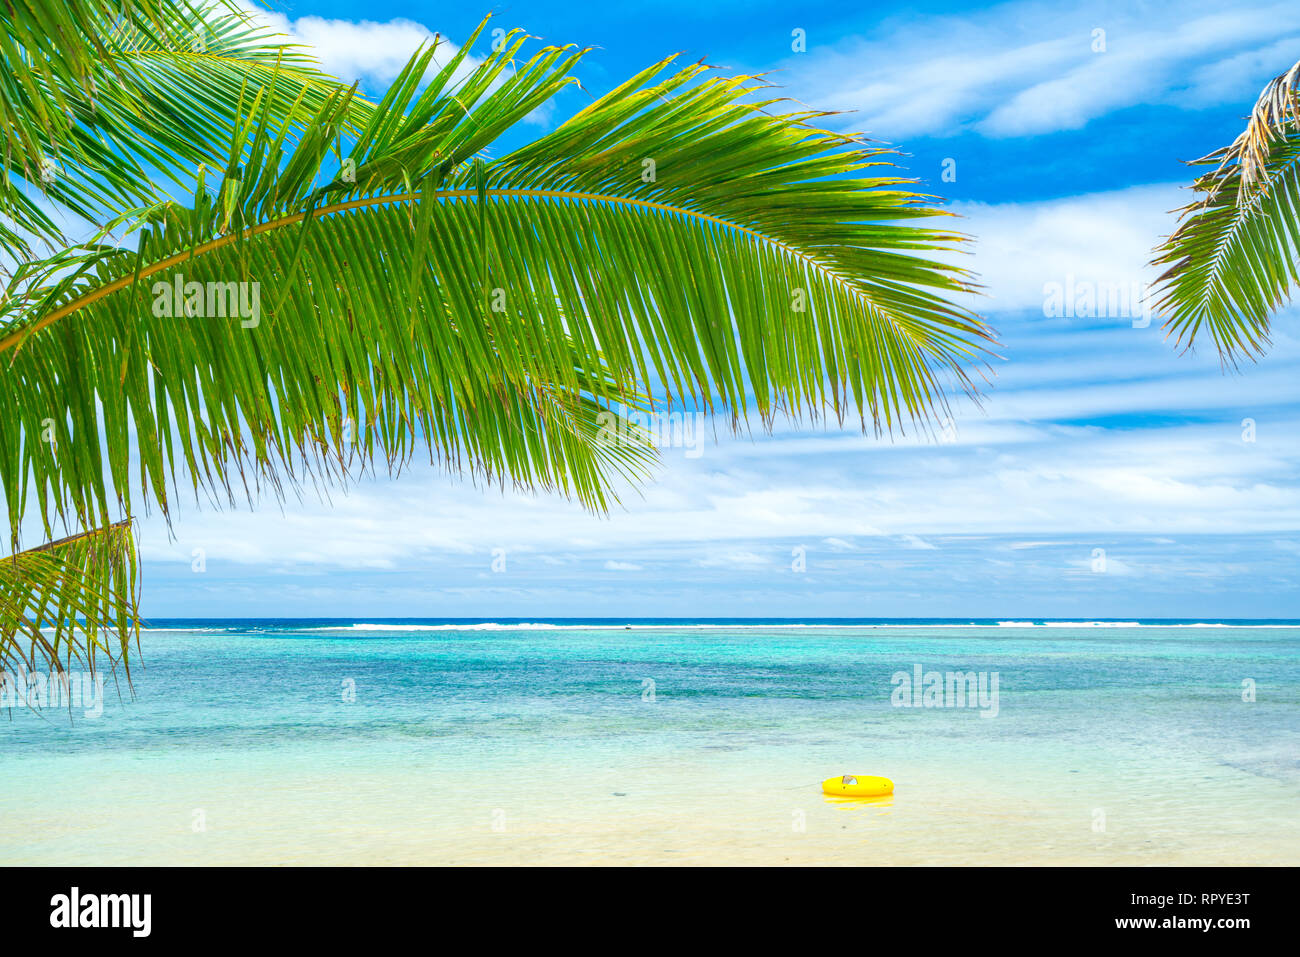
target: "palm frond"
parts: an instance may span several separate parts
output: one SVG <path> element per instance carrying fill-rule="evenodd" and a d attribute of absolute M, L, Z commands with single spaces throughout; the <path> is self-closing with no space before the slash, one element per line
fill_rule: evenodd
<path fill-rule="evenodd" d="M 452 61 L 434 70 L 432 49 L 418 53 L 352 138 L 351 154 L 326 186 L 317 185 L 341 130 L 355 119 L 349 92 L 335 91 L 309 121 L 276 115 L 263 95 L 233 132 L 226 169 L 211 193 L 201 177 L 190 209 L 168 204 L 144 216 L 137 252 L 95 246 L 35 264 L 14 280 L 0 320 L 0 359 L 13 386 L 0 395 L 0 473 L 14 529 L 30 494 L 48 527 L 56 520 L 90 523 L 131 508 L 131 448 L 137 450 L 139 487 L 166 511 L 169 482 L 181 466 L 199 488 L 229 495 L 233 485 L 336 475 L 352 456 L 400 468 L 418 442 L 446 464 L 498 479 L 570 492 L 592 507 L 605 507 L 613 480 L 642 473 L 647 449 L 593 441 L 593 421 L 616 405 L 636 406 L 660 386 L 672 401 L 716 402 L 737 417 L 753 406 L 766 424 L 782 408 L 797 416 L 854 410 L 879 431 L 926 420 L 945 403 L 943 378 L 970 389 L 966 364 L 982 358 L 991 334 L 978 318 L 945 297 L 971 288 L 968 273 L 925 256 L 948 254 L 962 236 L 912 221 L 942 215 L 896 175 L 854 176 L 866 167 L 887 166 L 882 151 L 810 126 L 818 113 L 769 114 L 744 100 L 760 90 L 746 78 L 719 80 L 697 65 L 652 83 L 669 61 L 650 68 L 533 145 L 486 164 L 479 156 L 501 134 L 567 86 L 581 50 L 547 47 L 520 65 L 514 59 L 526 37 L 518 33 L 458 82 L 469 42 Z M 160 299 L 188 300 L 188 286 L 258 289 L 263 312 L 256 320 L 157 314 Z M 43 421 L 55 442 L 39 440 Z"/>
<path fill-rule="evenodd" d="M 113 24 L 120 22 L 140 31 L 161 30 L 167 22 L 192 10 L 186 0 L 159 0 L 153 3 L 138 3 L 127 0 L 11 0 L 0 6 L 0 60 L 5 64 L 0 89 L 0 109 L 9 134 L 33 152 L 40 133 L 53 140 L 63 139 L 68 129 L 67 104 L 62 91 L 77 84 L 89 84 L 96 68 L 114 53 L 108 39 Z M 51 98 L 47 100 L 40 92 L 38 84 L 44 83 Z M 18 106 L 25 98 L 27 109 Z"/>
<path fill-rule="evenodd" d="M 1180 225 L 1159 249 L 1153 264 L 1167 267 L 1157 281 L 1157 309 L 1166 316 L 1165 327 L 1180 346 L 1191 347 L 1199 334 L 1208 333 L 1225 364 L 1259 356 L 1268 348 L 1271 317 L 1288 299 L 1300 279 L 1300 94 L 1300 63 L 1274 80 L 1262 92 L 1246 128 L 1231 145 L 1190 163 L 1195 167 L 1213 166 L 1192 184 L 1198 198 L 1180 211 Z"/>
<path fill-rule="evenodd" d="M 204 0 L 196 5 L 168 2 L 157 4 L 69 4 L 88 33 L 72 33 L 55 51 L 80 51 L 74 70 L 64 58 L 52 60 L 15 43 L 15 33 L 7 32 L 0 93 L 17 135 L 11 137 L 4 157 L 5 178 L 0 187 L 0 212 L 7 220 L 0 232 L 0 248 L 20 257 L 32 254 L 29 238 L 42 239 L 54 247 L 67 244 L 62 232 L 69 216 L 92 222 L 163 198 L 166 181 L 191 190 L 198 164 L 221 165 L 229 158 L 216 147 L 229 141 L 241 119 L 241 112 L 261 94 L 271 114 L 292 122 L 313 117 L 341 82 L 321 72 L 305 50 L 269 32 L 224 0 Z M 353 108 L 360 111 L 369 105 L 354 98 Z"/>
<path fill-rule="evenodd" d="M 130 642 L 138 640 L 138 598 L 140 578 L 130 520 L 123 521 L 0 558 L 0 672 L 9 674 L 66 671 L 76 666 L 94 672 L 102 655 L 114 666 L 120 664 L 128 678 Z"/>
<path fill-rule="evenodd" d="M 1270 153 L 1277 140 L 1287 138 L 1300 123 L 1300 61 L 1291 69 L 1270 81 L 1262 91 L 1253 109 L 1246 128 L 1235 145 L 1242 169 L 1242 183 L 1249 189 L 1266 179 Z"/>

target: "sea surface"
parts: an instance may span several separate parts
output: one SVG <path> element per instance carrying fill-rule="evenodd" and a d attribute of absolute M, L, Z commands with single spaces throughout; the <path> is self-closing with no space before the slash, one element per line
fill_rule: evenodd
<path fill-rule="evenodd" d="M 109 677 L 100 715 L 73 706 L 0 710 L 0 864 L 698 864 L 1300 864 L 1300 623 L 960 621 L 368 621 L 151 621 L 131 662 L 130 687 Z M 884 775 L 896 782 L 893 797 L 852 801 L 822 795 L 821 780 L 846 773 Z"/>

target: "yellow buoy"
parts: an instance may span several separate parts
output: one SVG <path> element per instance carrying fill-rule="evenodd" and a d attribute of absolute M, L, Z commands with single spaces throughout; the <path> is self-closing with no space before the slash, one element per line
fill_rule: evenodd
<path fill-rule="evenodd" d="M 856 774 L 847 774 L 829 778 L 822 782 L 823 792 L 828 795 L 852 797 L 875 797 L 893 794 L 894 782 L 886 777 Z"/>

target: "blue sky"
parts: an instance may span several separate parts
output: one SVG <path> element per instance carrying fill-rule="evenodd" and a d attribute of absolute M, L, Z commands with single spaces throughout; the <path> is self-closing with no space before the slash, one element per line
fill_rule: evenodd
<path fill-rule="evenodd" d="M 171 532 L 156 518 L 142 523 L 145 616 L 687 616 L 1300 617 L 1296 569 L 1300 546 L 1300 352 L 1294 307 L 1277 317 L 1272 351 L 1260 364 L 1225 375 L 1213 354 L 1177 355 L 1153 322 L 1122 309 L 1094 318 L 1044 316 L 1048 284 L 1126 291 L 1155 278 L 1144 265 L 1186 196 L 1183 164 L 1233 139 L 1260 86 L 1300 58 L 1300 5 L 1179 3 L 819 5 L 755 2 L 592 4 L 519 2 L 495 8 L 499 25 L 594 48 L 577 72 L 589 94 L 599 94 L 649 63 L 676 51 L 739 72 L 760 72 L 804 104 L 850 112 L 828 122 L 898 145 L 909 174 L 949 200 L 977 241 L 967 263 L 980 273 L 987 292 L 975 305 L 1000 331 L 1003 357 L 981 407 L 958 401 L 951 424 L 934 439 L 873 437 L 834 429 L 797 431 L 781 423 L 772 437 L 708 434 L 690 448 L 667 448 L 656 480 L 603 519 L 561 499 L 483 489 L 420 466 L 396 480 L 370 479 L 324 503 L 313 494 L 234 513 L 182 507 Z M 460 43 L 489 7 L 378 0 L 364 5 L 319 1 L 278 5 L 271 21 L 315 46 L 326 66 L 379 94 L 412 49 L 433 32 Z M 582 106 L 588 94 L 573 90 L 517 134 L 535 136 Z M 796 28 L 806 35 L 806 51 L 791 50 Z"/>

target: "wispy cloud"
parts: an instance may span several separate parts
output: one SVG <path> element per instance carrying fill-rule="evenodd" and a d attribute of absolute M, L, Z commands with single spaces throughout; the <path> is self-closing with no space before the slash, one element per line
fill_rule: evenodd
<path fill-rule="evenodd" d="M 610 560 L 604 563 L 604 569 L 612 571 L 642 571 L 644 566 L 634 563 Z"/>
<path fill-rule="evenodd" d="M 977 271 L 986 294 L 970 301 L 980 311 L 1034 310 L 1042 314 L 1047 283 L 1091 283 L 1095 288 L 1146 286 L 1155 280 L 1158 271 L 1148 265 L 1158 242 L 1174 228 L 1177 221 L 1170 211 L 1188 202 L 1188 192 L 1173 184 L 1156 184 L 1046 201 L 997 203 L 957 202 L 950 209 L 966 218 L 961 227 L 975 238 L 972 259 L 961 263 Z"/>
<path fill-rule="evenodd" d="M 786 59 L 782 83 L 804 99 L 830 109 L 860 111 L 845 120 L 876 137 L 892 141 L 923 135 L 947 136 L 971 130 L 996 138 L 1028 136 L 1080 128 L 1101 115 L 1136 105 L 1161 103 L 1196 108 L 1252 97 L 1264 80 L 1291 65 L 1300 51 L 1300 8 L 1289 2 L 1223 10 L 1219 3 L 1146 3 L 1139 10 L 1092 2 L 1069 5 L 1036 2 L 1007 4 L 957 15 L 897 19 Z"/>

